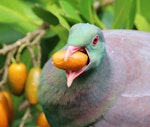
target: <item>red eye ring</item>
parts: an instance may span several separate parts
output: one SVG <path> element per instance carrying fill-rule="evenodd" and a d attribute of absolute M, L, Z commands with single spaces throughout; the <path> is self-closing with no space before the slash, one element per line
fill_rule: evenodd
<path fill-rule="evenodd" d="M 99 36 L 97 35 L 96 35 L 93 40 L 92 43 L 92 45 L 96 45 L 97 44 L 99 40 Z"/>

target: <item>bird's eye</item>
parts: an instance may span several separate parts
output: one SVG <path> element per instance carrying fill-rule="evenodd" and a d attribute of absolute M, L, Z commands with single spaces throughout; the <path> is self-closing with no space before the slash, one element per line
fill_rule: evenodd
<path fill-rule="evenodd" d="M 92 42 L 92 46 L 93 44 L 94 46 L 98 43 L 99 39 L 98 35 L 96 35 L 93 40 Z"/>

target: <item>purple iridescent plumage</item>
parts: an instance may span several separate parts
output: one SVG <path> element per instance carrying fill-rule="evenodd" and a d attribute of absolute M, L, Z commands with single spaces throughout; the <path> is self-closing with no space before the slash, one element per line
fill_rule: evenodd
<path fill-rule="evenodd" d="M 88 66 L 86 70 L 74 79 L 70 87 L 67 86 L 67 79 L 65 71 L 57 68 L 52 64 L 51 59 L 46 63 L 43 69 L 41 79 L 41 83 L 38 92 L 39 96 L 39 100 L 42 105 L 47 118 L 52 127 L 89 127 L 87 126 L 101 127 L 149 127 L 150 123 L 150 109 L 149 111 L 150 103 L 150 33 L 136 31 L 130 30 L 106 30 L 102 31 L 97 27 L 93 25 L 87 24 L 76 24 L 71 28 L 66 49 L 68 45 L 84 47 L 88 52 L 90 64 Z M 99 41 L 97 45 L 92 45 L 92 40 L 97 36 L 99 36 Z"/>

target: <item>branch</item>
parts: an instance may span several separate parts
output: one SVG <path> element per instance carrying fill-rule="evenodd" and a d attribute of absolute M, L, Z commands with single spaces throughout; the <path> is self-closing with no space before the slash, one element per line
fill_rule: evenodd
<path fill-rule="evenodd" d="M 27 34 L 27 36 L 17 41 L 15 41 L 17 42 L 9 45 L 4 45 L 2 49 L 0 49 L 0 56 L 2 54 L 3 55 L 12 50 L 16 48 L 17 48 L 23 44 L 25 44 L 27 42 L 31 42 L 33 38 L 37 36 L 37 38 L 33 43 L 32 45 L 36 44 L 37 43 L 38 43 L 41 38 L 41 36 L 42 38 L 45 33 L 45 30 L 40 29 L 38 30 L 37 30 L 33 32 Z"/>
<path fill-rule="evenodd" d="M 103 7 L 105 7 L 114 3 L 114 0 L 104 0 L 102 4 Z"/>
<path fill-rule="evenodd" d="M 7 81 L 8 67 L 10 63 L 11 59 L 15 53 L 16 51 L 17 50 L 12 50 L 12 51 L 8 53 L 4 66 L 3 70 L 3 74 L 2 78 L 0 82 L 0 88 L 1 88 L 3 84 Z"/>
<path fill-rule="evenodd" d="M 35 67 L 37 63 L 36 60 L 34 52 L 32 47 L 28 46 L 27 48 L 31 56 L 32 61 L 33 63 L 34 68 Z"/>
<path fill-rule="evenodd" d="M 24 38 L 20 39 L 14 43 L 9 45 L 4 45 L 2 49 L 0 49 L 0 55 L 4 55 L 7 54 L 7 56 L 4 66 L 0 71 L 0 72 L 2 75 L 0 83 L 0 89 L 4 83 L 5 83 L 7 79 L 8 67 L 11 61 L 11 59 L 15 54 L 18 50 L 17 56 L 16 56 L 18 61 L 20 56 L 20 55 L 22 51 L 24 47 L 28 48 L 29 51 L 34 61 L 33 64 L 35 65 L 39 62 L 35 62 L 35 56 L 33 55 L 34 53 L 31 49 L 34 45 L 38 45 L 41 39 L 44 35 L 46 33 L 46 29 L 41 29 L 45 27 L 42 27 L 39 29 L 33 32 L 28 33 Z M 17 49 L 19 49 L 20 47 L 20 50 Z M 21 48 L 22 46 L 23 48 Z M 40 55 L 39 57 L 41 57 Z"/>
<path fill-rule="evenodd" d="M 30 106 L 30 104 L 28 100 L 24 100 L 20 105 L 19 104 L 18 111 L 21 111 L 29 106 Z"/>
<path fill-rule="evenodd" d="M 20 124 L 19 127 L 25 127 L 26 120 L 31 117 L 31 113 L 30 115 L 31 110 L 31 106 L 29 102 L 27 101 L 29 100 L 26 100 L 19 106 L 18 111 L 20 111 L 26 108 L 26 112 L 24 114 L 24 116 L 23 116 Z"/>
<path fill-rule="evenodd" d="M 114 2 L 114 0 L 104 0 L 101 2 L 99 1 L 95 1 L 93 5 L 95 10 L 97 11 L 95 12 L 99 12 L 103 6 L 104 7 L 105 7 L 113 4 Z"/>
<path fill-rule="evenodd" d="M 24 115 L 22 118 L 22 120 L 19 126 L 20 127 L 24 127 L 25 125 L 26 120 L 31 117 L 30 110 L 31 112 L 30 106 L 28 106 Z"/>

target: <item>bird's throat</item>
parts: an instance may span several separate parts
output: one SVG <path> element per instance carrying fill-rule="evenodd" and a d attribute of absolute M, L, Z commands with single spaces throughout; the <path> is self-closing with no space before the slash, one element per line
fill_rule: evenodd
<path fill-rule="evenodd" d="M 79 70 L 74 71 L 70 70 L 66 70 L 67 84 L 67 85 L 69 88 L 72 84 L 75 78 L 76 78 L 86 70 L 87 66 L 85 66 Z"/>
<path fill-rule="evenodd" d="M 66 70 L 67 84 L 67 85 L 69 88 L 72 84 L 75 78 L 76 78 L 86 70 L 88 66 L 90 62 L 88 62 L 88 64 L 87 64 L 80 69 L 78 70 Z M 87 50 L 82 47 L 72 46 L 68 46 L 66 55 L 64 59 L 67 60 L 74 52 L 79 51 L 84 51 L 82 50 L 86 51 Z"/>

